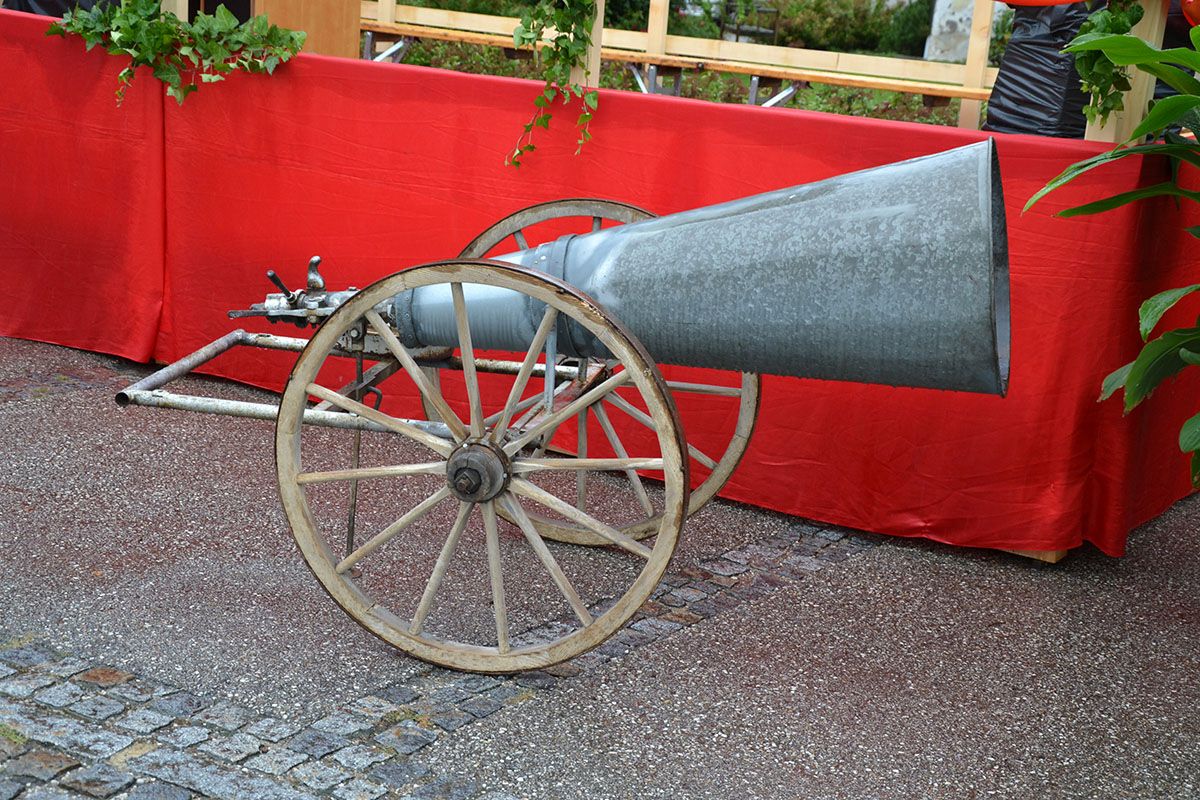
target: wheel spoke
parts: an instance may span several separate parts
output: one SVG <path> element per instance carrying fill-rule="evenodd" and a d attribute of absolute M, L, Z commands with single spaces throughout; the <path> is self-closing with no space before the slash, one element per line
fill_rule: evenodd
<path fill-rule="evenodd" d="M 466 430 L 461 421 L 449 406 L 440 392 L 430 381 L 422 369 L 407 351 L 386 322 L 373 309 L 366 312 L 365 316 L 390 352 L 402 365 L 423 396 L 451 430 L 458 442 L 466 438 Z"/>
<path fill-rule="evenodd" d="M 609 442 L 619 459 L 628 459 L 628 454 L 626 450 L 602 405 L 597 405 L 594 409 L 597 418 L 600 423 Z M 625 473 L 635 494 L 647 516 L 654 517 L 654 509 L 640 478 L 635 470 L 626 468 Z"/>
<path fill-rule="evenodd" d="M 529 245 L 522 229 L 518 229 L 514 231 L 512 235 L 519 249 L 524 250 L 529 249 Z"/>
<path fill-rule="evenodd" d="M 582 459 L 587 457 L 587 408 L 579 411 L 577 418 L 577 456 Z M 586 496 L 587 470 L 579 470 L 576 477 L 577 499 L 576 507 L 581 511 L 586 511 Z"/>
<path fill-rule="evenodd" d="M 375 365 L 365 372 L 362 376 L 340 388 L 337 393 L 349 396 L 357 391 L 361 391 L 373 388 L 379 383 L 385 380 L 399 370 L 401 366 L 397 361 L 389 360 Z M 332 404 L 328 401 L 324 401 L 314 406 L 312 410 L 328 410 Z"/>
<path fill-rule="evenodd" d="M 470 424 L 471 436 L 482 437 L 484 432 L 482 406 L 467 312 L 462 285 L 461 283 L 452 283 L 451 288 L 461 355 L 462 367 L 470 409 Z"/>
<path fill-rule="evenodd" d="M 513 473 L 522 474 L 543 471 L 571 471 L 575 470 L 594 471 L 604 471 L 634 469 L 653 470 L 662 470 L 664 466 L 663 458 L 522 458 L 512 462 Z"/>
<path fill-rule="evenodd" d="M 338 481 L 410 476 L 415 475 L 430 475 L 445 474 L 446 465 L 444 461 L 421 463 L 316 472 L 300 473 L 295 481 L 299 484 L 315 484 Z"/>
<path fill-rule="evenodd" d="M 420 600 L 410 628 L 412 635 L 419 634 L 431 608 L 436 594 L 467 523 L 475 503 L 460 502 L 460 507 L 455 521 L 440 552 L 431 575 Z"/>
<path fill-rule="evenodd" d="M 535 395 L 521 401 L 511 409 L 511 413 L 514 414 L 525 410 L 536 404 L 541 402 L 541 395 Z M 494 423 L 504 415 L 505 410 L 502 410 L 490 415 L 484 419 L 484 423 L 485 427 Z"/>
<path fill-rule="evenodd" d="M 576 413 L 581 409 L 593 404 L 611 393 L 617 388 L 628 382 L 631 376 L 626 370 L 612 376 L 599 385 L 586 392 L 560 409 L 550 414 L 538 425 L 524 433 L 504 448 L 505 453 L 511 457 L 529 442 L 541 436 L 543 432 L 555 430 L 563 421 Z"/>
<path fill-rule="evenodd" d="M 645 559 L 649 559 L 652 554 L 651 550 L 633 539 L 530 482 L 524 479 L 513 477 L 509 487 L 515 492 L 586 527 L 614 544 Z"/>
<path fill-rule="evenodd" d="M 327 388 L 311 382 L 306 388 L 308 394 L 318 397 L 394 432 L 401 434 L 422 444 L 440 455 L 447 457 L 454 446 L 449 442 L 403 421 L 372 408 Z"/>
<path fill-rule="evenodd" d="M 385 529 L 337 564 L 335 571 L 342 575 L 364 557 L 385 544 L 411 524 L 426 515 L 431 509 L 452 493 L 449 486 L 443 486 L 435 493 L 407 512 Z"/>
<path fill-rule="evenodd" d="M 503 495 L 501 500 L 510 516 L 515 521 L 580 621 L 585 627 L 593 623 L 593 619 L 582 600 L 552 555 L 519 501 L 509 495 Z"/>
<path fill-rule="evenodd" d="M 517 411 L 519 399 L 526 386 L 538 356 L 547 337 L 556 324 L 558 311 L 548 305 L 546 310 L 519 370 L 504 407 L 501 418 L 491 435 L 493 441 L 499 443 L 507 430 L 513 415 Z M 548 365 L 549 372 L 554 365 Z"/>
<path fill-rule="evenodd" d="M 626 413 L 634 419 L 652 430 L 656 427 L 652 419 L 646 414 L 618 395 L 612 394 L 605 398 L 609 402 Z M 688 442 L 687 448 L 689 456 L 703 464 L 711 470 L 717 468 L 717 462 Z"/>
<path fill-rule="evenodd" d="M 708 384 L 693 383 L 667 380 L 667 385 L 674 392 L 680 392 L 733 397 L 741 397 L 743 388 Z"/>
<path fill-rule="evenodd" d="M 597 232 L 601 230 L 603 219 L 601 216 L 592 216 L 592 232 Z"/>
<path fill-rule="evenodd" d="M 483 505 L 483 515 L 487 544 L 487 548 L 498 648 L 500 654 L 510 650 L 507 613 L 499 548 L 499 537 L 496 513 L 494 503 L 490 501 Z"/>

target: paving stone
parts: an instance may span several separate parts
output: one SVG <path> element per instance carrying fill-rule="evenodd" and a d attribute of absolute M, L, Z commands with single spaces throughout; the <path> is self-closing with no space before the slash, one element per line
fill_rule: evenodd
<path fill-rule="evenodd" d="M 660 602 L 667 607 L 676 608 L 685 606 L 686 602 L 683 598 L 674 592 L 673 592 L 660 598 Z"/>
<path fill-rule="evenodd" d="M 784 563 L 803 570 L 811 572 L 817 571 L 821 569 L 825 566 L 825 562 L 810 556 L 794 556 L 785 559 Z"/>
<path fill-rule="evenodd" d="M 385 747 L 393 749 L 399 753 L 406 755 L 414 752 L 436 740 L 437 736 L 436 732 L 423 728 L 412 721 L 406 721 L 380 733 L 373 740 Z"/>
<path fill-rule="evenodd" d="M 329 733 L 308 728 L 289 740 L 286 746 L 291 750 L 307 754 L 315 758 L 321 758 L 326 755 L 350 744 L 350 740 L 343 736 L 337 734 Z"/>
<path fill-rule="evenodd" d="M 515 795 L 505 792 L 490 792 L 479 797 L 478 800 L 522 800 Z"/>
<path fill-rule="evenodd" d="M 378 697 L 387 701 L 400 705 L 406 704 L 414 701 L 420 696 L 417 692 L 411 688 L 402 684 L 396 684 L 384 688 L 373 693 Z"/>
<path fill-rule="evenodd" d="M 51 664 L 43 665 L 44 671 L 59 678 L 67 678 L 86 670 L 91 666 L 87 661 L 76 657 L 68 657 Z"/>
<path fill-rule="evenodd" d="M 260 719 L 244 728 L 244 732 L 262 739 L 272 742 L 276 742 L 293 735 L 303 729 L 302 725 L 269 717 Z"/>
<path fill-rule="evenodd" d="M 456 730 L 473 721 L 476 717 L 471 714 L 456 708 L 453 708 L 436 714 L 431 716 L 431 720 L 442 729 L 448 731 Z"/>
<path fill-rule="evenodd" d="M 220 701 L 193 715 L 193 720 L 214 726 L 230 732 L 234 731 L 248 723 L 254 717 L 254 713 L 248 709 L 231 703 Z"/>
<path fill-rule="evenodd" d="M 458 685 L 450 685 L 439 689 L 431 693 L 427 698 L 432 704 L 451 706 L 471 696 L 472 692 Z"/>
<path fill-rule="evenodd" d="M 220 800 L 310 800 L 316 796 L 310 792 L 282 784 L 274 779 L 242 771 L 235 767 L 205 762 L 189 754 L 166 748 L 161 748 L 131 760 L 128 764 L 129 768 L 173 784 L 179 785 L 199 794 Z"/>
<path fill-rule="evenodd" d="M 167 744 L 182 748 L 203 742 L 211 736 L 209 729 L 199 726 L 181 726 L 159 734 L 158 740 Z"/>
<path fill-rule="evenodd" d="M 662 618 L 662 619 L 679 623 L 686 626 L 694 624 L 703 618 L 685 608 L 681 608 L 673 611 Z"/>
<path fill-rule="evenodd" d="M 54 661 L 52 655 L 44 648 L 34 645 L 25 645 L 20 647 L 0 649 L 0 661 L 16 667 L 33 667 Z"/>
<path fill-rule="evenodd" d="M 0 681 L 0 693 L 13 697 L 21 699 L 30 697 L 37 691 L 55 683 L 54 678 L 45 675 L 35 674 L 18 674 Z"/>
<path fill-rule="evenodd" d="M 133 679 L 133 674 L 125 671 L 110 667 L 96 667 L 78 674 L 74 679 L 79 682 L 88 683 L 104 688 L 109 688 Z"/>
<path fill-rule="evenodd" d="M 503 703 L 496 700 L 486 695 L 476 695 L 460 703 L 459 708 L 476 718 L 482 718 L 490 715 L 503 708 Z"/>
<path fill-rule="evenodd" d="M 5 725 L 26 738 L 54 746 L 78 757 L 89 759 L 105 759 L 125 748 L 134 741 L 131 737 L 107 731 L 93 724 L 85 724 L 71 718 L 44 713 L 30 714 L 17 707 L 0 704 L 0 725 Z"/>
<path fill-rule="evenodd" d="M 5 678 L 10 676 L 16 674 L 16 670 L 13 668 L 3 664 L 0 664 L 0 678 Z"/>
<path fill-rule="evenodd" d="M 709 594 L 689 586 L 685 586 L 675 590 L 672 594 L 666 596 L 662 602 L 669 603 L 670 599 L 675 599 L 684 604 L 705 600 Z"/>
<path fill-rule="evenodd" d="M 546 673 L 559 678 L 566 678 L 578 676 L 585 671 L 583 667 L 574 663 L 574 658 L 572 661 L 564 662 L 544 668 Z"/>
<path fill-rule="evenodd" d="M 312 723 L 311 727 L 317 730 L 332 734 L 349 735 L 373 727 L 373 723 L 368 719 L 351 713 L 338 711 L 330 714 Z"/>
<path fill-rule="evenodd" d="M 353 744 L 334 753 L 332 758 L 344 767 L 354 772 L 364 771 L 372 765 L 386 760 L 389 756 L 376 748 L 360 744 Z"/>
<path fill-rule="evenodd" d="M 308 755 L 296 752 L 283 747 L 279 747 L 257 755 L 247 760 L 244 764 L 245 766 L 275 775 L 281 775 L 309 759 Z"/>
<path fill-rule="evenodd" d="M 316 790 L 325 790 L 341 783 L 349 777 L 349 773 L 337 767 L 321 762 L 312 762 L 303 763 L 288 773 L 290 777 Z"/>
<path fill-rule="evenodd" d="M 333 796 L 342 800 L 373 800 L 387 793 L 387 788 L 360 778 L 356 778 L 341 785 L 333 790 Z"/>
<path fill-rule="evenodd" d="M 176 717 L 185 717 L 195 714 L 208 706 L 209 702 L 191 693 L 184 691 L 180 691 L 156 700 L 150 707 L 157 712 Z"/>
<path fill-rule="evenodd" d="M 47 782 L 66 770 L 79 766 L 80 762 L 69 756 L 50 750 L 37 749 L 27 752 L 8 762 L 5 768 L 6 774 L 15 777 L 25 777 Z"/>
<path fill-rule="evenodd" d="M 492 677 L 484 675 L 473 675 L 464 678 L 459 681 L 459 685 L 469 692 L 474 693 L 484 692 L 494 688 L 500 685 L 502 681 Z"/>
<path fill-rule="evenodd" d="M 29 749 L 29 746 L 23 737 L 10 737 L 2 734 L 5 732 L 0 731 L 0 760 L 13 758 Z"/>
<path fill-rule="evenodd" d="M 428 766 L 414 762 L 410 760 L 396 758 L 374 769 L 368 776 L 372 780 L 395 789 L 400 789 L 408 786 L 428 774 L 430 770 Z"/>
<path fill-rule="evenodd" d="M 0 778 L 0 800 L 13 800 L 25 787 L 25 785 L 11 780 Z"/>
<path fill-rule="evenodd" d="M 405 796 L 404 800 L 467 800 L 475 795 L 479 789 L 478 784 L 468 778 L 463 777 L 439 776 L 432 781 L 419 787 Z"/>
<path fill-rule="evenodd" d="M 170 784 L 152 781 L 136 785 L 126 796 L 126 800 L 189 800 L 194 796 L 190 791 Z"/>
<path fill-rule="evenodd" d="M 115 722 L 116 726 L 142 734 L 148 734 L 169 724 L 174 720 L 170 717 L 147 708 L 140 708 L 130 712 Z"/>
<path fill-rule="evenodd" d="M 343 707 L 344 711 L 373 720 L 377 720 L 388 714 L 398 710 L 399 706 L 391 702 L 375 696 L 366 696 L 348 703 Z"/>
<path fill-rule="evenodd" d="M 227 736 L 213 736 L 197 749 L 227 761 L 238 762 L 253 754 L 259 753 L 263 743 L 257 738 L 245 733 L 237 733 Z"/>
<path fill-rule="evenodd" d="M 84 695 L 84 691 L 74 683 L 68 682 L 49 686 L 34 693 L 33 699 L 42 704 L 57 708 L 65 707 L 80 700 Z"/>
<path fill-rule="evenodd" d="M 159 683 L 142 679 L 134 679 L 134 680 L 119 684 L 108 689 L 107 693 L 131 702 L 146 702 L 152 699 L 166 696 L 179 691 L 178 689 Z"/>
<path fill-rule="evenodd" d="M 507 682 L 489 691 L 484 696 L 491 698 L 503 703 L 512 699 L 521 694 L 521 688 L 513 682 Z"/>
<path fill-rule="evenodd" d="M 118 700 L 100 695 L 83 699 L 69 706 L 68 710 L 93 720 L 102 721 L 111 717 L 125 710 L 125 705 Z"/>
<path fill-rule="evenodd" d="M 61 781 L 62 785 L 92 797 L 101 798 L 107 798 L 134 783 L 134 777 L 105 763 L 100 763 L 84 769 L 75 771 Z"/>
<path fill-rule="evenodd" d="M 523 673 L 516 678 L 516 683 L 522 687 L 536 689 L 550 689 L 555 686 L 557 679 L 550 675 L 542 671 L 532 671 Z"/>
<path fill-rule="evenodd" d="M 42 786 L 32 787 L 20 796 L 20 800 L 85 800 L 83 795 L 65 790 L 56 786 L 46 786 Z"/>

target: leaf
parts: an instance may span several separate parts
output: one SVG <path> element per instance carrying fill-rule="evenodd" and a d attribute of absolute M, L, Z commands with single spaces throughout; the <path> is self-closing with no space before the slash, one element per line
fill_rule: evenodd
<path fill-rule="evenodd" d="M 1139 141 L 1152 132 L 1157 132 L 1180 122 L 1181 118 L 1189 111 L 1200 105 L 1200 96 L 1188 95 L 1175 95 L 1156 101 L 1142 123 L 1135 128 L 1128 141 Z"/>
<path fill-rule="evenodd" d="M 1144 342 L 1165 313 L 1181 299 L 1189 294 L 1200 290 L 1200 283 L 1191 286 L 1169 290 L 1155 295 L 1143 302 L 1139 309 L 1139 331 Z"/>
<path fill-rule="evenodd" d="M 1200 351 L 1193 351 L 1186 348 L 1180 348 L 1179 355 L 1182 361 L 1189 365 L 1200 366 Z"/>
<path fill-rule="evenodd" d="M 1095 50 L 1102 51 L 1106 57 L 1114 63 L 1120 66 L 1162 63 L 1178 64 L 1192 70 L 1200 70 L 1200 53 L 1184 48 L 1175 48 L 1163 50 L 1153 47 L 1138 37 L 1130 34 L 1099 35 L 1087 35 L 1079 37 L 1065 47 L 1064 52 L 1075 53 Z"/>
<path fill-rule="evenodd" d="M 1179 432 L 1179 447 L 1182 452 L 1192 452 L 1200 450 L 1200 412 L 1184 423 Z"/>
<path fill-rule="evenodd" d="M 583 101 L 587 107 L 593 110 L 597 109 L 598 105 L 598 90 L 587 91 L 583 96 Z"/>
<path fill-rule="evenodd" d="M 1200 349 L 1200 328 L 1174 329 L 1147 343 L 1133 363 L 1125 384 L 1125 410 L 1130 411 L 1152 393 L 1162 381 L 1180 371 L 1186 364 L 1180 356 L 1180 351 L 1185 348 L 1189 350 Z"/>
<path fill-rule="evenodd" d="M 1058 212 L 1057 216 L 1067 218 L 1104 212 L 1139 200 L 1157 196 L 1175 196 L 1200 201 L 1200 192 L 1194 192 L 1182 189 L 1170 182 L 1165 182 L 1111 196 L 1100 200 L 1074 207 Z"/>
<path fill-rule="evenodd" d="M 1098 401 L 1099 402 L 1106 400 L 1113 395 L 1116 391 L 1124 386 L 1127 378 L 1134 362 L 1131 362 L 1113 371 L 1102 381 L 1102 391 Z"/>
<path fill-rule="evenodd" d="M 1191 476 L 1192 486 L 1196 488 L 1200 488 L 1200 452 L 1193 452 L 1191 459 Z"/>
<path fill-rule="evenodd" d="M 1023 212 L 1028 210 L 1047 194 L 1075 179 L 1086 172 L 1113 161 L 1130 156 L 1161 154 L 1181 159 L 1200 167 L 1200 155 L 1193 144 L 1155 144 L 1120 147 L 1070 165 L 1061 173 L 1050 181 L 1029 199 L 1023 208 Z"/>
<path fill-rule="evenodd" d="M 1162 81 L 1182 94 L 1200 95 L 1200 81 L 1191 75 L 1176 67 L 1164 64 L 1139 64 L 1138 68 Z"/>

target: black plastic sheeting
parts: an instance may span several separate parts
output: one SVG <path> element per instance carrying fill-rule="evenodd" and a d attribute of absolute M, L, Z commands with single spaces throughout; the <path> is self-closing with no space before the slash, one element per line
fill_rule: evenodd
<path fill-rule="evenodd" d="M 1012 37 L 1002 58 L 997 79 L 987 106 L 986 130 L 1009 133 L 1024 133 L 1067 138 L 1083 138 L 1087 120 L 1082 111 L 1087 99 L 1080 86 L 1080 79 L 1074 67 L 1074 55 L 1061 53 L 1062 48 L 1073 39 L 1091 11 L 1103 6 L 1096 3 L 1090 10 L 1087 3 L 1080 2 L 1067 5 L 1042 7 L 1018 7 L 1014 9 Z"/>
<path fill-rule="evenodd" d="M 90 9 L 96 5 L 110 2 L 114 0 L 5 0 L 3 7 L 7 9 L 57 17 L 61 17 L 66 12 L 73 9 L 77 6 L 83 9 Z"/>

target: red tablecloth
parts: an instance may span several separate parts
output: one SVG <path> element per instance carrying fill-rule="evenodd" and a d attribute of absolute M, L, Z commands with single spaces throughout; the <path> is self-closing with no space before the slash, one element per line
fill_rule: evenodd
<path fill-rule="evenodd" d="M 0 272 L 13 299 L 0 332 L 145 359 L 172 360 L 230 329 L 224 310 L 245 306 L 269 291 L 262 271 L 273 266 L 292 284 L 301 283 L 308 256 L 322 254 L 331 285 L 360 284 L 410 265 L 453 255 L 481 229 L 505 214 L 534 202 L 570 196 L 620 198 L 663 214 L 951 148 L 985 136 L 957 129 L 609 92 L 603 92 L 592 143 L 576 158 L 569 113 L 560 113 L 519 172 L 502 163 L 532 109 L 533 83 L 304 55 L 271 78 L 241 76 L 203 89 L 178 108 L 148 75 L 140 75 L 120 110 L 111 97 L 119 61 L 73 41 L 43 40 L 44 19 L 0 11 Z M 1174 443 L 1179 423 L 1194 411 L 1194 375 L 1166 387 L 1125 420 L 1118 401 L 1096 404 L 1100 379 L 1137 352 L 1136 306 L 1155 290 L 1194 282 L 1195 245 L 1181 231 L 1181 212 L 1169 203 L 1150 203 L 1075 221 L 1051 218 L 1055 209 L 1164 178 L 1164 163 L 1132 160 L 1090 175 L 1022 216 L 1024 200 L 1067 164 L 1103 149 L 1094 143 L 997 135 L 1009 217 L 1014 325 L 1011 390 L 1007 399 L 775 377 L 766 381 L 763 412 L 748 455 L 723 494 L 728 497 L 807 517 L 891 534 L 924 536 L 961 545 L 1053 551 L 1091 541 L 1113 556 L 1123 552 L 1126 533 L 1188 492 L 1185 461 Z M 214 364 L 223 375 L 278 388 L 288 360 L 246 354 Z"/>

